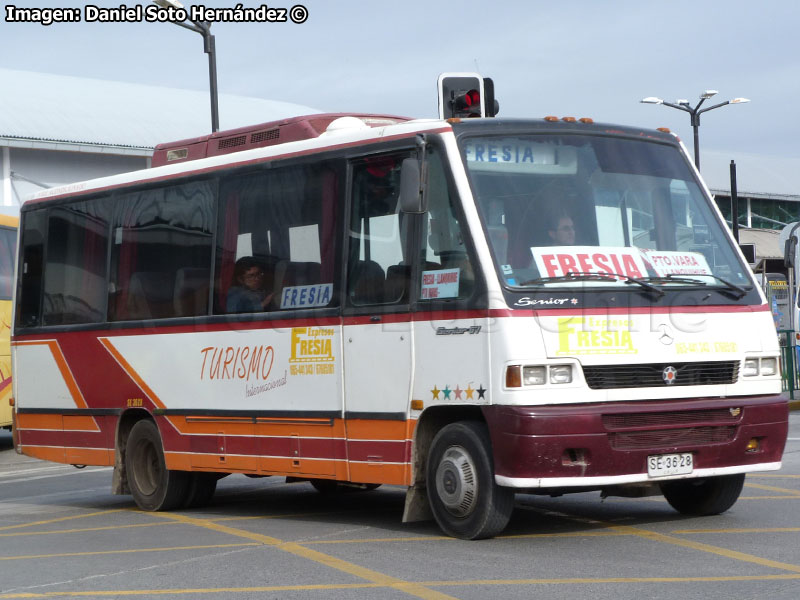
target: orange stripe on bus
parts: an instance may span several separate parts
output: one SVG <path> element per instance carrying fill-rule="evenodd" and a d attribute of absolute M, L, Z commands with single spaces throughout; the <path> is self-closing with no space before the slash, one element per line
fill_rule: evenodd
<path fill-rule="evenodd" d="M 166 408 L 163 403 L 142 378 L 113 345 L 108 338 L 97 338 L 101 343 L 118 363 L 158 408 Z"/>
<path fill-rule="evenodd" d="M 70 464 L 100 466 L 114 466 L 114 461 L 113 456 L 114 450 L 91 448 L 80 448 L 66 447 L 65 460 Z"/>
<path fill-rule="evenodd" d="M 61 414 L 39 414 L 17 413 L 17 428 L 20 430 L 54 430 L 61 431 L 63 428 L 63 422 Z"/>
<path fill-rule="evenodd" d="M 416 420 L 402 421 L 398 420 L 392 421 L 388 420 L 356 419 L 347 419 L 346 422 L 348 439 L 353 440 L 403 440 L 408 439 L 409 431 L 413 432 L 416 424 Z"/>
<path fill-rule="evenodd" d="M 409 468 L 409 464 L 383 463 L 354 463 L 350 462 L 350 478 L 352 482 L 367 483 L 378 483 L 394 485 L 410 485 Z"/>
<path fill-rule="evenodd" d="M 197 454 L 174 452 L 165 452 L 165 460 L 168 469 L 213 471 L 220 472 L 240 472 L 269 475 L 333 478 L 333 473 L 338 473 L 337 467 L 345 462 L 328 459 L 317 459 L 280 457 L 246 456 L 236 456 L 226 455 L 222 462 L 219 455 L 209 454 Z"/>
<path fill-rule="evenodd" d="M 100 429 L 94 417 L 81 415 L 63 415 L 63 429 L 66 431 L 80 431 L 99 432 Z"/>
<path fill-rule="evenodd" d="M 21 445 L 20 447 L 23 454 L 32 457 L 53 462 L 66 463 L 65 449 L 62 447 L 42 447 Z"/>
<path fill-rule="evenodd" d="M 13 346 L 38 345 L 43 345 L 49 348 L 64 381 L 71 395 L 73 400 L 78 408 L 89 408 L 80 389 L 56 340 L 35 340 L 33 341 L 24 341 L 12 342 Z"/>

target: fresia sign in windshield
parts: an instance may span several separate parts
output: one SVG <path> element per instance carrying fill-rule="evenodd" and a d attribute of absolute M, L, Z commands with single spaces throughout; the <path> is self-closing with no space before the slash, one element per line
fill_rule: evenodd
<path fill-rule="evenodd" d="M 675 275 L 711 275 L 712 272 L 703 254 L 693 252 L 642 250 L 632 247 L 560 246 L 543 248 L 539 247 L 530 248 L 541 277 L 555 277 L 567 275 L 571 273 L 595 273 L 639 278 L 646 277 L 651 272 L 658 276 Z"/>

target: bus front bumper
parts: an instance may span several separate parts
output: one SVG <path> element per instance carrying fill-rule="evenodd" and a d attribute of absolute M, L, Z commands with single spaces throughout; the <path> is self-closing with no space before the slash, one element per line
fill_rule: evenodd
<path fill-rule="evenodd" d="M 716 398 L 538 406 L 495 405 L 483 408 L 492 438 L 496 482 L 502 486 L 520 488 L 602 487 L 606 486 L 656 482 L 670 479 L 714 476 L 779 469 L 788 431 L 788 401 L 779 395 L 758 397 Z M 689 473 L 654 477 L 648 474 L 647 457 L 692 453 L 693 470 Z"/>

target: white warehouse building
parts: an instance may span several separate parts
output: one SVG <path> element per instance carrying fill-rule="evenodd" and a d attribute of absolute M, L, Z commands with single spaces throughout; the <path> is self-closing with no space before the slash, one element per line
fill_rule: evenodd
<path fill-rule="evenodd" d="M 146 168 L 150 165 L 153 148 L 159 143 L 205 135 L 211 132 L 210 101 L 208 92 L 196 91 L 12 70 L 0 68 L 4 92 L 0 97 L 0 206 L 4 212 L 18 212 L 19 204 L 28 195 L 43 188 Z M 221 128 L 227 129 L 320 112 L 307 106 L 261 99 L 221 94 L 219 100 Z"/>

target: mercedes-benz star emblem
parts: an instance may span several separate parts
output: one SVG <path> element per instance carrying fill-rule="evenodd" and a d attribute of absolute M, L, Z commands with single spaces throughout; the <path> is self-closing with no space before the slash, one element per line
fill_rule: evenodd
<path fill-rule="evenodd" d="M 666 366 L 662 373 L 662 377 L 667 385 L 673 385 L 677 377 L 677 371 L 675 367 L 671 366 Z"/>
<path fill-rule="evenodd" d="M 660 333 L 659 341 L 665 345 L 671 345 L 674 341 L 671 328 L 665 324 L 661 324 L 658 326 L 658 330 Z"/>

